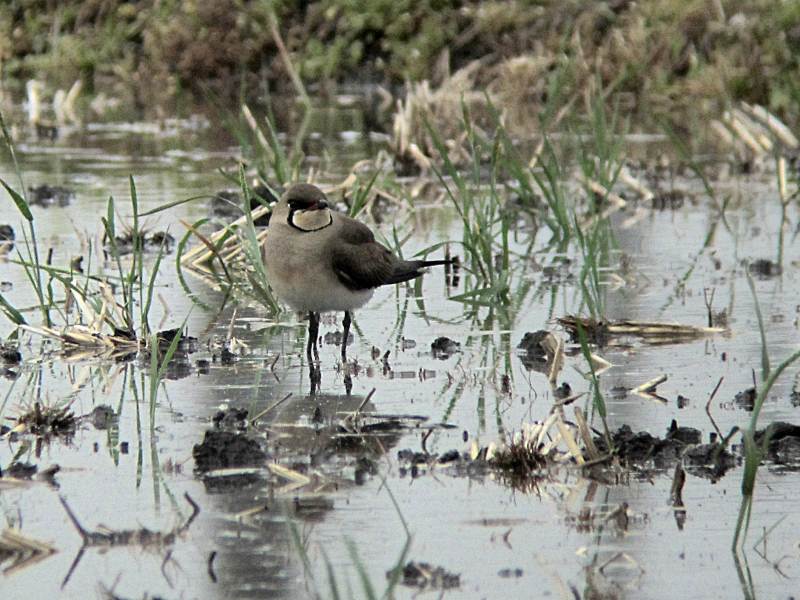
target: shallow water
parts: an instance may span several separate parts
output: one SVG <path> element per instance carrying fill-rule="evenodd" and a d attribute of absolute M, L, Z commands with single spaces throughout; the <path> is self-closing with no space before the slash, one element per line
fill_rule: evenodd
<path fill-rule="evenodd" d="M 444 595 L 461 598 L 544 597 L 790 597 L 800 571 L 795 504 L 798 475 L 764 466 L 759 473 L 746 563 L 737 562 L 729 550 L 740 503 L 741 466 L 715 482 L 689 475 L 684 489 L 685 521 L 668 504 L 673 470 L 629 476 L 613 485 L 590 481 L 571 468 L 555 470 L 528 492 L 515 490 L 487 474 L 466 475 L 441 465 L 414 478 L 397 458 L 398 449 L 466 450 L 465 437 L 486 444 L 549 412 L 553 399 L 546 376 L 526 369 L 514 350 L 525 332 L 554 327 L 552 319 L 581 310 L 581 296 L 573 278 L 548 284 L 537 265 L 549 264 L 544 231 L 537 236 L 533 256 L 524 254 L 525 221 L 519 220 L 519 281 L 532 281 L 533 289 L 518 312 L 489 322 L 485 309 L 473 320 L 452 299 L 441 270 L 427 274 L 423 285 L 424 313 L 411 287 L 383 289 L 356 316 L 355 342 L 348 354 L 359 365 L 348 394 L 335 345 L 321 347 L 322 385 L 317 397 L 309 398 L 309 372 L 303 356 L 304 324 L 287 312 L 275 323 L 260 306 L 237 306 L 232 334 L 249 345 L 250 354 L 227 366 L 215 361 L 204 375 L 194 362 L 212 357 L 206 341 L 227 334 L 234 308 L 200 280 L 188 279 L 194 294 L 212 309 L 197 307 L 177 282 L 173 259 L 162 263 L 154 321 L 162 328 L 177 327 L 189 311 L 188 330 L 202 341 L 187 378 L 164 381 L 151 413 L 145 364 L 107 360 L 68 360 L 38 339 L 26 335 L 19 379 L 0 381 L 5 418 L 36 398 L 48 403 L 72 399 L 76 415 L 107 403 L 119 414 L 118 426 L 101 430 L 84 421 L 72 439 L 2 441 L 0 467 L 16 460 L 60 465 L 56 488 L 39 481 L 0 490 L 0 513 L 27 536 L 53 544 L 58 554 L 2 577 L 3 592 L 11 597 L 86 597 L 101 586 L 122 597 L 285 598 L 330 596 L 326 559 L 345 598 L 365 596 L 354 562 L 359 563 L 379 591 L 406 544 L 405 521 L 412 536 L 407 560 L 427 562 L 461 575 L 461 587 Z M 662 436 L 673 419 L 709 434 L 714 429 L 704 406 L 719 377 L 725 377 L 710 409 L 720 431 L 748 424 L 750 414 L 733 404 L 734 394 L 752 385 L 751 369 L 761 369 L 761 342 L 742 259 L 776 258 L 781 214 L 772 177 L 766 174 L 719 182 L 720 191 L 735 195 L 707 250 L 702 243 L 717 217 L 706 199 L 671 212 L 646 209 L 644 217 L 628 227 L 629 212 L 614 217 L 617 254 L 625 265 L 607 287 L 607 316 L 706 325 L 703 288 L 715 288 L 714 309 L 728 308 L 730 331 L 682 345 L 650 346 L 637 342 L 601 353 L 615 366 L 600 377 L 603 390 L 634 387 L 662 373 L 669 379 L 657 389 L 667 403 L 628 394 L 606 394 L 611 430 L 624 424 Z M 120 220 L 129 215 L 127 176 L 134 174 L 143 209 L 228 187 L 215 168 L 233 166 L 238 150 L 213 128 L 186 128 L 171 136 L 153 128 L 120 126 L 96 127 L 54 145 L 27 142 L 18 146 L 26 183 L 64 185 L 77 191 L 71 206 L 33 209 L 41 246 L 54 249 L 54 264 L 61 265 L 77 254 L 96 256 L 107 197 L 114 195 Z M 195 475 L 192 455 L 219 406 L 242 407 L 255 414 L 291 394 L 261 424 L 269 460 L 306 473 L 312 481 L 300 487 L 265 468 L 257 470 L 246 485 L 228 488 Z M 755 281 L 773 362 L 789 354 L 797 337 L 798 251 L 793 239 L 798 213 L 792 207 L 784 252 L 784 276 Z M 198 518 L 172 546 L 88 548 L 64 584 L 82 542 L 58 500 L 63 496 L 85 528 L 172 530 L 191 514 L 185 491 L 201 506 Z M 374 388 L 363 414 L 423 416 L 425 423 L 367 439 L 360 452 L 344 451 L 328 425 L 358 408 Z M 442 239 L 460 239 L 461 225 L 450 207 L 436 206 L 386 219 L 412 235 L 404 249 L 406 257 Z M 329 153 L 345 157 L 371 151 L 338 131 L 359 128 L 328 116 L 310 128 Z M 762 423 L 795 418 L 789 396 L 798 369 L 792 368 L 776 385 L 762 413 Z M 152 227 L 183 235 L 183 225 L 209 214 L 206 201 L 198 201 L 152 216 Z M 0 278 L 14 287 L 3 295 L 18 308 L 35 304 L 20 267 L 0 263 Z M 582 357 L 570 356 L 561 377 L 577 392 L 588 390 Z M 430 343 L 440 335 L 460 342 L 462 351 L 442 361 L 431 356 Z M 0 222 L 23 229 L 12 203 L 0 204 Z M 778 524 L 768 537 L 766 560 L 750 548 L 765 528 Z M 624 502 L 630 507 L 627 530 L 607 517 Z M 4 154 L 0 175 L 12 184 L 16 178 Z M 336 330 L 340 315 L 323 320 L 322 335 Z M 567 273 L 577 277 L 581 259 L 573 253 Z M 417 590 L 400 586 L 396 597 L 413 597 Z M 510 392 L 503 390 L 502 375 L 510 376 Z M 688 405 L 679 409 L 677 395 L 688 397 Z M 388 350 L 388 370 L 378 357 Z"/>

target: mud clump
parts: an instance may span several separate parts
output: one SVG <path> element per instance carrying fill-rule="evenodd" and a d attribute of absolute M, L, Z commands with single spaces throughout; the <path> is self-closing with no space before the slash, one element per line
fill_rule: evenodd
<path fill-rule="evenodd" d="M 432 465 L 441 465 L 454 468 L 459 475 L 467 475 L 487 466 L 485 460 L 474 461 L 465 453 L 452 449 L 439 454 L 416 451 L 409 449 L 398 450 L 397 459 L 400 464 L 399 473 L 402 478 L 409 474 L 413 479 L 425 473 Z"/>
<path fill-rule="evenodd" d="M 755 440 L 758 445 L 767 440 L 767 458 L 777 464 L 793 469 L 800 469 L 800 426 L 785 422 L 775 422 L 755 433 Z"/>
<path fill-rule="evenodd" d="M 221 410 L 216 413 L 212 419 L 212 421 L 217 428 L 232 431 L 237 431 L 242 432 L 246 431 L 248 424 L 248 409 L 231 408 L 227 410 Z"/>
<path fill-rule="evenodd" d="M 195 337 L 188 335 L 179 328 L 159 331 L 156 335 L 157 340 L 158 362 L 162 363 L 170 347 L 179 335 L 174 351 L 164 372 L 164 378 L 170 380 L 177 380 L 185 378 L 194 372 L 188 356 L 198 350 L 198 341 Z M 145 363 L 149 366 L 151 359 L 151 353 L 149 348 L 141 354 Z M 121 332 L 126 335 L 134 335 L 129 332 Z"/>
<path fill-rule="evenodd" d="M 752 412 L 754 410 L 755 402 L 757 395 L 757 391 L 755 387 L 752 387 L 737 393 L 734 398 L 734 402 L 736 406 L 748 412 Z"/>
<path fill-rule="evenodd" d="M 676 420 L 673 419 L 666 435 L 666 439 L 678 441 L 686 445 L 693 444 L 700 444 L 702 439 L 702 433 L 697 429 L 689 427 L 679 427 Z"/>
<path fill-rule="evenodd" d="M 217 469 L 236 467 L 256 466 L 264 463 L 267 457 L 258 442 L 240 433 L 220 430 L 206 430 L 203 442 L 193 447 L 193 457 L 195 461 L 195 467 L 198 472 L 203 473 Z"/>
<path fill-rule="evenodd" d="M 103 238 L 104 246 L 107 251 L 114 250 L 121 255 L 131 254 L 138 249 L 147 252 L 157 252 L 162 251 L 166 254 L 171 253 L 175 243 L 174 237 L 165 231 L 160 231 L 150 232 L 146 230 L 140 230 L 137 232 L 132 229 L 128 229 L 121 235 L 115 236 L 112 243 L 105 233 Z"/>
<path fill-rule="evenodd" d="M 763 280 L 773 278 L 782 275 L 782 269 L 781 265 L 768 259 L 758 259 L 748 264 L 748 271 L 757 278 Z"/>
<path fill-rule="evenodd" d="M 113 408 L 107 405 L 97 405 L 88 416 L 93 426 L 98 430 L 107 430 L 118 421 L 118 417 Z"/>
<path fill-rule="evenodd" d="M 539 330 L 534 332 L 526 332 L 517 347 L 520 352 L 519 357 L 526 369 L 544 373 L 548 373 L 552 367 L 555 358 L 562 342 L 557 337 L 550 332 L 545 330 Z"/>
<path fill-rule="evenodd" d="M 29 204 L 43 207 L 57 206 L 64 207 L 69 205 L 75 199 L 75 191 L 61 186 L 52 186 L 46 184 L 42 185 L 28 187 L 28 200 Z"/>
<path fill-rule="evenodd" d="M 628 425 L 622 426 L 611 436 L 616 455 L 623 463 L 632 468 L 645 469 L 649 467 L 664 469 L 675 466 L 679 461 L 683 461 L 687 471 L 696 476 L 716 479 L 724 475 L 728 470 L 736 465 L 736 458 L 726 449 L 724 444 L 715 441 L 708 444 L 701 444 L 702 435 L 699 430 L 688 427 L 680 427 L 674 419 L 663 439 L 644 431 L 634 433 Z M 599 436 L 594 440 L 600 451 L 607 451 L 606 440 Z"/>
<path fill-rule="evenodd" d="M 738 460 L 731 453 L 724 449 L 724 444 L 713 442 L 712 443 L 689 446 L 682 454 L 683 465 L 690 474 L 715 481 L 721 477 L 730 469 L 736 466 Z"/>
<path fill-rule="evenodd" d="M 11 251 L 14 245 L 15 237 L 14 229 L 10 225 L 4 224 L 0 224 L 0 254 L 5 254 Z"/>
<path fill-rule="evenodd" d="M 660 192 L 653 196 L 651 201 L 653 209 L 658 211 L 675 210 L 679 210 L 684 204 L 685 198 L 685 194 L 678 190 L 672 190 Z"/>
<path fill-rule="evenodd" d="M 2 473 L 3 476 L 8 477 L 30 480 L 36 473 L 38 469 L 36 465 L 26 462 L 19 462 L 15 461 L 8 466 Z"/>
<path fill-rule="evenodd" d="M 517 347 L 519 349 L 523 351 L 532 359 L 537 359 L 542 360 L 546 359 L 550 345 L 548 341 L 552 334 L 545 330 L 539 330 L 534 332 L 526 332 Z"/>
<path fill-rule="evenodd" d="M 460 343 L 443 336 L 435 339 L 431 344 L 431 352 L 434 357 L 441 360 L 445 360 L 449 358 L 454 354 L 460 351 L 461 347 Z"/>
<path fill-rule="evenodd" d="M 448 572 L 443 567 L 435 566 L 422 562 L 418 563 L 411 561 L 400 569 L 400 582 L 405 586 L 417 588 L 421 590 L 446 590 L 460 587 L 460 575 Z M 386 572 L 387 579 L 392 579 L 398 576 L 397 570 L 394 569 Z"/>
<path fill-rule="evenodd" d="M 195 469 L 199 474 L 218 469 L 258 466 L 263 465 L 267 455 L 256 440 L 246 435 L 248 424 L 248 411 L 244 409 L 231 408 L 226 410 L 220 410 L 212 418 L 214 427 L 206 431 L 203 442 L 193 447 L 193 455 L 195 462 Z"/>
<path fill-rule="evenodd" d="M 0 344 L 0 360 L 5 365 L 11 366 L 12 365 L 17 365 L 21 362 L 22 356 L 18 349 L 12 346 L 4 344 Z"/>

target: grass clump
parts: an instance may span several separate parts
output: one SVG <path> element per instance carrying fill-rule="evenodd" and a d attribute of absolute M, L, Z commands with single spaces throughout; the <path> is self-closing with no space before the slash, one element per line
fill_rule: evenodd
<path fill-rule="evenodd" d="M 526 131 L 547 100 L 546 74 L 564 57 L 573 64 L 569 95 L 582 96 L 595 73 L 605 98 L 619 92 L 626 98 L 623 109 L 646 119 L 676 112 L 717 110 L 726 100 L 755 102 L 796 121 L 800 104 L 796 84 L 800 70 L 796 57 L 800 44 L 796 26 L 800 13 L 796 3 L 762 0 L 746 3 L 692 1 L 589 3 L 573 0 L 557 3 L 492 0 L 486 2 L 325 0 L 308 4 L 284 1 L 240 3 L 199 0 L 194 3 L 112 0 L 106 2 L 26 3 L 14 1 L 0 5 L 0 60 L 8 77 L 24 79 L 36 74 L 63 89 L 80 77 L 89 91 L 112 88 L 145 105 L 148 99 L 161 106 L 192 93 L 212 91 L 237 98 L 303 89 L 304 84 L 323 84 L 328 89 L 338 82 L 430 82 L 435 88 L 466 68 L 471 70 L 469 90 L 488 90 L 498 105 L 513 107 L 510 124 L 515 131 Z"/>

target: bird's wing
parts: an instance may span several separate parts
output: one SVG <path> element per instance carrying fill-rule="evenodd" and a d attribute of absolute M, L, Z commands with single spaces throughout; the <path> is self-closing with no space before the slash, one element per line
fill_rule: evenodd
<path fill-rule="evenodd" d="M 396 260 L 388 249 L 373 241 L 362 243 L 350 243 L 341 241 L 332 248 L 331 256 L 333 269 L 341 283 L 351 290 L 360 290 L 377 287 L 384 284 L 392 275 Z"/>

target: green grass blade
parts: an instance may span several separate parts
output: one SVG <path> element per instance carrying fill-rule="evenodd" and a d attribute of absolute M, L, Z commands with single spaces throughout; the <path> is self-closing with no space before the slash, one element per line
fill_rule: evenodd
<path fill-rule="evenodd" d="M 354 564 L 360 580 L 364 597 L 368 600 L 377 600 L 378 597 L 373 586 L 362 560 L 361 560 L 354 542 L 349 537 L 346 541 L 348 552 Z"/>
<path fill-rule="evenodd" d="M 748 284 L 752 293 L 754 304 L 754 309 L 756 313 L 761 341 L 762 377 L 762 381 L 766 381 L 770 374 L 770 362 L 764 322 L 753 279 L 748 268 L 745 269 Z"/>
<path fill-rule="evenodd" d="M 4 187 L 11 197 L 16 206 L 19 211 L 28 222 L 32 223 L 34 219 L 27 202 L 25 200 L 21 195 L 12 188 L 0 177 L 0 183 Z"/>
<path fill-rule="evenodd" d="M 26 325 L 27 322 L 20 312 L 12 305 L 7 300 L 1 293 L 0 296 L 0 308 L 15 325 Z"/>
<path fill-rule="evenodd" d="M 203 194 L 171 202 L 165 204 L 141 213 L 137 216 L 142 217 L 151 216 L 160 212 L 191 202 L 203 199 L 212 199 L 216 196 L 207 194 Z"/>

